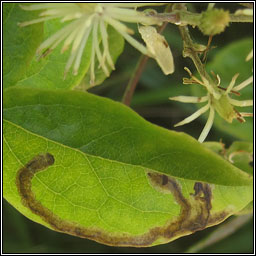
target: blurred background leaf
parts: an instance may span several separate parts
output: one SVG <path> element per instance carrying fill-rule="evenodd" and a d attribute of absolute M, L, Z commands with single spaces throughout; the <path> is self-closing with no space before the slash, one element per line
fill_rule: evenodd
<path fill-rule="evenodd" d="M 20 8 L 19 4 L 15 3 L 4 3 L 3 6 L 3 88 L 14 86 L 18 81 L 24 77 L 27 70 L 32 59 L 35 54 L 37 48 L 41 42 L 43 38 L 43 24 L 41 23 L 30 26 L 23 28 L 19 27 L 17 23 L 24 21 L 34 19 L 38 17 L 38 12 L 29 13 L 25 11 Z"/>
<path fill-rule="evenodd" d="M 178 29 L 175 25 L 168 24 L 163 34 L 164 34 L 170 46 L 173 53 L 175 65 L 175 74 L 164 76 L 157 64 L 154 60 L 150 59 L 136 89 L 131 107 L 146 119 L 156 124 L 167 128 L 185 132 L 197 138 L 203 128 L 205 121 L 201 119 L 198 119 L 188 125 L 175 128 L 172 126 L 196 110 L 195 106 L 170 101 L 168 98 L 176 95 L 188 95 L 192 92 L 190 85 L 182 85 L 182 77 L 187 77 L 187 73 L 182 69 L 186 65 L 192 72 L 196 71 L 190 59 L 182 57 L 182 43 Z M 74 237 L 49 230 L 29 220 L 20 214 L 4 200 L 3 205 L 3 252 L 6 253 L 183 253 L 194 244 L 198 242 L 227 221 L 215 227 L 209 228 L 186 237 L 181 238 L 171 243 L 148 248 L 117 248 L 102 245 L 92 241 Z M 105 80 L 103 84 L 90 89 L 90 92 L 120 101 L 131 74 L 141 54 L 129 45 L 126 42 L 124 51 L 118 59 L 116 65 L 116 70 Z M 253 220 L 251 220 L 240 228 L 230 236 L 219 242 L 205 249 L 199 253 L 253 253 Z M 213 38 L 212 45 L 218 46 L 209 52 L 208 59 L 208 64 L 212 61 L 216 54 L 231 43 L 252 37 L 254 29 L 253 24 L 243 23 L 234 23 L 229 25 L 225 32 L 218 35 Z M 223 143 L 228 147 L 233 141 L 238 139 L 237 135 L 221 131 L 215 126 L 211 131 L 207 139 L 217 141 L 221 138 Z M 190 31 L 194 40 L 199 43 L 207 44 L 208 38 L 204 36 L 195 28 L 189 27 Z M 232 12 L 243 7 L 235 3 L 217 3 L 215 7 L 219 8 L 228 9 Z M 207 7 L 207 3 L 189 3 L 188 7 L 190 11 L 197 12 L 204 11 Z M 227 82 L 229 83 L 232 77 L 237 72 L 241 72 L 238 65 L 238 69 L 231 73 L 227 71 L 228 77 Z M 137 39 L 141 40 L 139 34 L 136 32 Z M 160 7 L 156 10 L 162 11 L 164 9 Z M 133 28 L 137 32 L 136 24 Z M 223 83 L 225 77 L 221 76 Z M 247 57 L 241 55 L 241 59 Z M 220 71 L 214 70 L 216 74 Z M 252 49 L 248 48 L 248 53 Z M 240 55 L 240 51 L 235 54 Z M 242 73 L 239 78 L 242 79 Z M 247 72 L 251 72 L 250 68 Z"/>

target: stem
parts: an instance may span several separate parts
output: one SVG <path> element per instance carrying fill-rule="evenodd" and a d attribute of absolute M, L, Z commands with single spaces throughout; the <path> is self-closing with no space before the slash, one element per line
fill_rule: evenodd
<path fill-rule="evenodd" d="M 176 10 L 169 13 L 163 13 L 151 14 L 149 15 L 153 17 L 160 22 L 165 22 L 172 23 L 178 25 L 186 25 L 197 26 L 200 24 L 200 20 L 202 15 L 199 13 L 193 13 L 188 11 L 180 10 Z M 241 15 L 230 14 L 230 22 L 248 22 L 252 23 L 253 21 L 253 16 L 240 14 Z"/>
<path fill-rule="evenodd" d="M 133 74 L 129 81 L 124 93 L 122 100 L 122 101 L 125 105 L 130 106 L 131 101 L 135 90 L 142 73 L 146 65 L 149 58 L 148 56 L 142 55 L 141 55 L 135 69 Z M 166 22 L 164 22 L 162 26 L 158 29 L 158 33 L 162 33 L 166 27 L 168 23 Z M 165 12 L 168 12 L 170 7 L 171 6 L 167 6 L 165 10 Z"/>
<path fill-rule="evenodd" d="M 248 22 L 252 23 L 253 21 L 253 16 L 247 15 L 238 15 L 230 14 L 230 22 Z"/>
<path fill-rule="evenodd" d="M 210 83 L 214 83 L 213 82 L 211 78 L 206 71 L 205 68 L 204 64 L 201 61 L 198 55 L 198 51 L 197 53 L 194 49 L 194 44 L 190 36 L 189 31 L 187 26 L 179 26 L 179 28 L 182 38 L 184 42 L 184 47 L 183 56 L 191 58 L 200 76 L 206 78 Z"/>
<path fill-rule="evenodd" d="M 129 81 L 124 94 L 122 101 L 125 105 L 129 106 L 131 102 L 135 89 L 142 73 L 149 58 L 148 56 L 142 55 L 140 57 L 134 72 L 130 80 Z"/>
<path fill-rule="evenodd" d="M 195 13 L 190 12 L 186 11 L 175 10 L 175 11 L 168 13 L 163 13 L 151 14 L 151 16 L 157 19 L 161 22 L 166 22 L 175 24 L 180 25 L 186 25 L 188 24 L 193 26 L 197 26 L 199 23 L 201 16 L 201 14 Z"/>
<path fill-rule="evenodd" d="M 191 58 L 197 70 L 201 77 L 204 84 L 204 85 L 207 89 L 215 98 L 219 98 L 220 96 L 218 92 L 216 89 L 217 85 L 216 84 L 205 70 L 205 66 L 201 61 L 198 55 L 198 53 L 194 48 L 194 44 L 190 36 L 189 31 L 187 26 L 179 26 L 179 28 L 184 44 L 183 56 Z"/>

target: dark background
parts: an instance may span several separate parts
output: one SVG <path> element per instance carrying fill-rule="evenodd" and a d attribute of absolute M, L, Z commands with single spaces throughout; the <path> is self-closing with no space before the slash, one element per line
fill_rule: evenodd
<path fill-rule="evenodd" d="M 3 199 L 3 253 L 119 253 L 183 253 L 192 245 L 204 238 L 221 225 L 207 229 L 174 241 L 168 244 L 156 246 L 148 248 L 118 248 L 102 245 L 95 242 L 52 231 L 40 225 L 29 220 L 17 211 Z M 150 59 L 139 82 L 132 102 L 131 107 L 142 116 L 149 121 L 165 128 L 185 132 L 196 138 L 199 136 L 206 121 L 200 118 L 187 125 L 175 128 L 174 129 L 173 125 L 188 116 L 192 112 L 187 107 L 168 100 L 170 87 L 182 86 L 182 77 L 188 77 L 183 67 L 187 65 L 193 73 L 195 69 L 190 59 L 184 59 L 182 56 L 182 43 L 178 29 L 175 25 L 168 24 L 164 34 L 172 50 L 175 62 L 175 73 L 165 77 L 154 60 Z M 116 69 L 106 81 L 101 85 L 89 90 L 90 92 L 120 101 L 124 92 L 126 86 L 140 56 L 140 53 L 126 43 L 124 51 L 116 63 Z M 223 240 L 199 252 L 206 253 L 253 253 L 253 221 L 251 220 L 230 236 Z M 229 43 L 243 38 L 252 37 L 253 33 L 253 24 L 243 23 L 233 23 L 221 34 L 214 37 L 212 44 L 218 46 L 208 54 L 208 61 L 210 61 L 216 51 Z M 190 31 L 193 39 L 200 43 L 207 44 L 208 38 L 199 31 L 190 27 Z M 232 12 L 241 7 L 237 4 L 222 3 L 216 5 L 216 7 L 230 10 Z M 207 4 L 199 3 L 201 4 L 189 4 L 189 10 L 199 12 L 207 8 Z M 219 141 L 220 137 L 218 130 L 212 129 L 206 140 L 212 140 Z M 226 145 L 230 145 L 235 138 L 223 133 L 222 140 Z M 131 26 L 136 31 L 137 25 Z M 226 222 L 232 220 L 232 217 L 225 221 Z M 138 33 L 134 36 L 139 38 Z"/>

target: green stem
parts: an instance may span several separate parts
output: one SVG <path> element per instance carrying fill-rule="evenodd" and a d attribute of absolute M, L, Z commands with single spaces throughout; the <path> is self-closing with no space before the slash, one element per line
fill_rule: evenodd
<path fill-rule="evenodd" d="M 195 50 L 194 44 L 190 36 L 189 31 L 187 26 L 179 26 L 179 28 L 184 44 L 183 56 L 191 58 L 196 68 L 202 79 L 202 81 L 208 92 L 210 92 L 214 97 L 219 98 L 219 93 L 216 89 L 217 85 L 216 84 L 206 71 L 205 66 L 201 61 L 198 55 L 198 51 Z"/>
<path fill-rule="evenodd" d="M 194 44 L 190 36 L 189 31 L 187 26 L 179 26 L 179 28 L 184 44 L 183 56 L 191 58 L 200 76 L 206 78 L 209 82 L 210 84 L 214 84 L 213 80 L 212 79 L 208 74 L 205 69 L 205 66 L 201 61 L 198 55 L 198 53 L 194 48 Z"/>
<path fill-rule="evenodd" d="M 172 23 L 178 25 L 187 25 L 196 26 L 200 25 L 200 20 L 202 16 L 200 13 L 194 13 L 186 11 L 180 10 L 175 10 L 175 11 L 168 13 L 164 13 L 150 14 L 151 16 L 155 18 L 161 22 L 165 22 Z M 230 14 L 230 22 L 248 22 L 252 23 L 253 21 L 253 16 L 247 15 L 240 15 Z"/>
<path fill-rule="evenodd" d="M 248 22 L 252 23 L 253 21 L 253 16 L 247 15 L 238 15 L 230 14 L 230 22 Z"/>
<path fill-rule="evenodd" d="M 157 19 L 161 22 L 165 22 L 172 23 L 178 25 L 189 25 L 196 26 L 199 24 L 201 16 L 201 14 L 184 11 L 181 11 L 177 10 L 179 11 L 175 11 L 168 13 L 162 13 L 152 14 L 153 17 Z"/>

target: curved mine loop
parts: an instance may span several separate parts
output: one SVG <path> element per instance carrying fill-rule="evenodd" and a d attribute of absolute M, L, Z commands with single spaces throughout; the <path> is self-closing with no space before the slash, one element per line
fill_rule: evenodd
<path fill-rule="evenodd" d="M 17 187 L 22 199 L 22 202 L 26 207 L 31 208 L 30 205 L 33 205 L 36 200 L 34 195 L 31 189 L 31 181 L 35 173 L 41 170 L 43 170 L 54 163 L 54 156 L 49 153 L 45 153 L 47 154 L 40 154 L 36 156 L 17 172 L 16 183 Z M 35 213 L 39 215 L 37 212 Z"/>
<path fill-rule="evenodd" d="M 54 163 L 54 157 L 50 153 L 46 153 L 46 154 L 37 155 L 37 156 L 33 158 L 30 162 L 26 164 L 25 168 L 27 168 L 35 173 L 40 170 L 42 170 L 46 168 Z"/>
<path fill-rule="evenodd" d="M 159 188 L 163 190 L 168 191 L 173 195 L 175 200 L 181 207 L 180 214 L 177 219 L 172 222 L 166 229 L 164 236 L 169 238 L 169 239 L 175 236 L 179 236 L 192 233 L 196 231 L 201 230 L 212 224 L 213 221 L 219 221 L 220 217 L 224 218 L 228 216 L 224 213 L 220 216 L 211 216 L 210 211 L 212 207 L 211 203 L 212 195 L 210 185 L 206 183 L 199 182 L 195 182 L 194 187 L 195 194 L 190 193 L 192 194 L 186 199 L 182 193 L 181 186 L 179 185 L 178 181 L 173 178 L 166 176 L 166 175 L 153 172 L 148 172 L 148 175 L 153 187 Z"/>
<path fill-rule="evenodd" d="M 35 195 L 32 190 L 31 181 L 37 171 L 43 170 L 50 166 L 54 163 L 54 157 L 49 153 L 36 155 L 35 157 L 17 172 L 16 184 L 24 206 L 30 209 L 33 213 L 37 215 L 53 229 L 57 231 L 84 238 L 90 239 L 105 244 L 113 246 L 121 246 L 144 247 L 151 246 L 160 241 L 161 243 L 171 241 L 179 237 L 190 234 L 198 230 L 203 229 L 208 226 L 222 221 L 229 215 L 223 211 L 217 216 L 210 216 L 211 204 L 211 189 L 209 185 L 205 183 L 196 182 L 194 186 L 195 193 L 189 195 L 189 198 L 185 198 L 182 193 L 181 187 L 177 180 L 168 176 L 154 172 L 147 172 L 148 176 L 151 183 L 154 188 L 158 188 L 166 190 L 172 194 L 175 200 L 180 206 L 180 215 L 169 220 L 165 225 L 153 227 L 143 234 L 134 235 L 123 232 L 119 234 L 107 232 L 96 227 L 85 227 L 80 224 L 59 217 L 37 200 Z"/>

